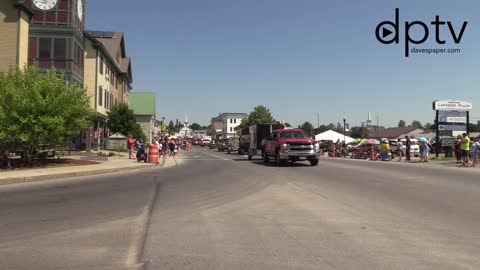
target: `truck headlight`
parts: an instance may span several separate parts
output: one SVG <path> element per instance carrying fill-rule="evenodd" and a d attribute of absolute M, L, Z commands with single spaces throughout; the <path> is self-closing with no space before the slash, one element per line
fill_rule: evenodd
<path fill-rule="evenodd" d="M 282 144 L 281 143 L 280 148 L 284 150 L 288 150 L 289 149 L 289 145 L 287 144 Z"/>

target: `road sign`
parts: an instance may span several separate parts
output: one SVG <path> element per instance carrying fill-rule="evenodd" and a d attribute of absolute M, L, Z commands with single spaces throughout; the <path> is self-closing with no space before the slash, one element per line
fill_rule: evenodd
<path fill-rule="evenodd" d="M 161 128 L 162 132 L 163 131 L 167 130 L 168 127 L 166 125 L 162 125 Z"/>

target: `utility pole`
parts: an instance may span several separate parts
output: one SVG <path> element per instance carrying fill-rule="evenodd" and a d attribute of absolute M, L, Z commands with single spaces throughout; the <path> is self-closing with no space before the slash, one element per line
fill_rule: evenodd
<path fill-rule="evenodd" d="M 320 129 L 319 117 L 319 113 L 315 113 L 315 114 L 317 117 L 317 125 L 318 133 L 320 133 L 319 127 Z"/>
<path fill-rule="evenodd" d="M 343 129 L 344 141 L 343 141 L 345 145 L 346 143 L 346 116 L 344 116 L 343 119 Z"/>

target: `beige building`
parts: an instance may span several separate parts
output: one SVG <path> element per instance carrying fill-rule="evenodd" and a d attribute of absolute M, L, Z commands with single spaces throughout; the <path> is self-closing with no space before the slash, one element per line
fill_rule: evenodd
<path fill-rule="evenodd" d="M 107 113 L 113 105 L 120 103 L 128 104 L 132 80 L 131 59 L 127 57 L 125 47 L 124 34 L 120 32 L 86 31 L 85 34 L 84 85 L 89 95 L 92 109 L 96 111 L 97 115 L 95 122 L 92 126 L 94 130 L 102 129 L 102 134 L 101 138 L 95 138 L 97 142 L 104 139 L 109 133 L 105 126 L 108 119 Z"/>
<path fill-rule="evenodd" d="M 0 72 L 8 71 L 9 67 L 17 65 L 22 67 L 28 64 L 28 53 L 29 31 L 30 20 L 34 13 L 30 6 L 23 1 L 19 0 L 0 0 L 0 31 L 1 35 L 0 42 Z"/>

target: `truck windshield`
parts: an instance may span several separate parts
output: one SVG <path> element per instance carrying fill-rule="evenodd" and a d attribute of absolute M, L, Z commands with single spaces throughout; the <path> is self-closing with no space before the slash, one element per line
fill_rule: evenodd
<path fill-rule="evenodd" d="M 285 131 L 280 133 L 280 138 L 306 138 L 306 137 L 303 131 Z"/>

